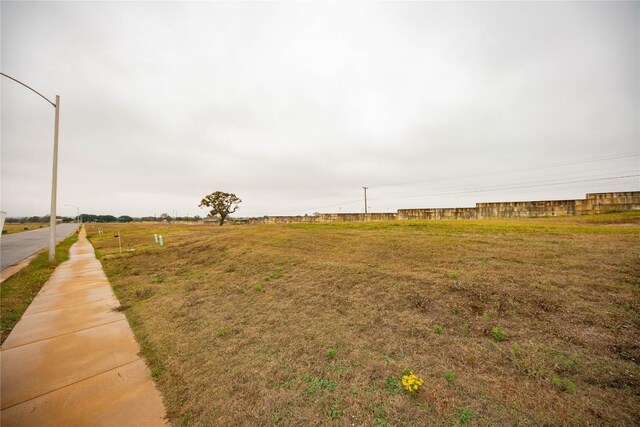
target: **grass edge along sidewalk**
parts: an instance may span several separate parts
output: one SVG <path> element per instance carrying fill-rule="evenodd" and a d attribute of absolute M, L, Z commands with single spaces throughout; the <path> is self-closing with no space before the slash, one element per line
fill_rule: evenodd
<path fill-rule="evenodd" d="M 1 327 L 0 338 L 0 344 L 3 343 L 22 316 L 42 287 L 47 281 L 58 265 L 69 259 L 69 248 L 77 241 L 78 237 L 77 231 L 56 246 L 56 254 L 54 263 L 49 263 L 47 250 L 40 252 L 25 268 L 8 278 L 0 284 L 0 298 L 2 302 L 0 309 L 0 323 Z"/>

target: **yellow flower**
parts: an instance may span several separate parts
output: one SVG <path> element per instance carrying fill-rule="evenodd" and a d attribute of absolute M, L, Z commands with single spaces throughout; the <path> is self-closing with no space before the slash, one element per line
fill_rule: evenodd
<path fill-rule="evenodd" d="M 412 371 L 407 371 L 402 378 L 402 385 L 410 392 L 414 392 L 418 391 L 419 387 L 423 385 L 424 381 L 413 373 Z"/>

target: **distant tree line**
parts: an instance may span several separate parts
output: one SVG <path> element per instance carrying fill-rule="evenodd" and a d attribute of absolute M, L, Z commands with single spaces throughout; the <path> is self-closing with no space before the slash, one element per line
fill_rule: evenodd
<path fill-rule="evenodd" d="M 203 219 L 199 216 L 189 217 L 172 217 L 165 213 L 164 213 L 158 217 L 154 216 L 137 217 L 133 217 L 126 215 L 118 216 L 110 215 L 80 214 L 83 222 L 95 222 L 99 223 L 140 221 L 153 222 L 160 221 L 165 222 L 182 221 L 200 221 Z M 50 215 L 45 216 L 17 217 L 7 217 L 4 222 L 11 223 L 49 223 Z M 62 220 L 62 222 L 72 222 L 76 221 L 76 217 L 64 217 L 58 216 L 57 218 Z"/>
<path fill-rule="evenodd" d="M 7 217 L 5 220 L 6 223 L 19 223 L 21 224 L 26 223 L 46 223 L 48 224 L 50 220 L 50 215 L 44 216 L 19 217 Z M 65 217 L 57 216 L 56 218 L 65 222 L 71 222 L 75 221 L 75 217 L 71 218 L 72 217 Z"/>

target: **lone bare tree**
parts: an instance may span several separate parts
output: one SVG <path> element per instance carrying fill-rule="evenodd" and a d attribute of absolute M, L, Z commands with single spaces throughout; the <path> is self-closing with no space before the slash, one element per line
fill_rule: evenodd
<path fill-rule="evenodd" d="M 223 225 L 224 221 L 228 215 L 234 212 L 238 209 L 238 204 L 242 202 L 242 200 L 232 193 L 231 193 L 217 191 L 204 197 L 201 201 L 199 207 L 206 207 L 210 208 L 209 216 L 213 217 L 217 215 L 220 217 L 219 225 Z"/>

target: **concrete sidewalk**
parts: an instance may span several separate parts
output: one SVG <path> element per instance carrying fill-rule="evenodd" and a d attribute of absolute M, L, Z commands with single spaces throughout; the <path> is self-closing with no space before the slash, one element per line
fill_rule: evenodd
<path fill-rule="evenodd" d="M 124 314 L 113 310 L 119 305 L 83 228 L 76 244 L 71 247 L 70 260 L 58 266 L 2 346 L 0 353 L 0 424 L 4 426 L 164 426 L 165 408 L 145 363 L 139 354 L 140 350 Z"/>

